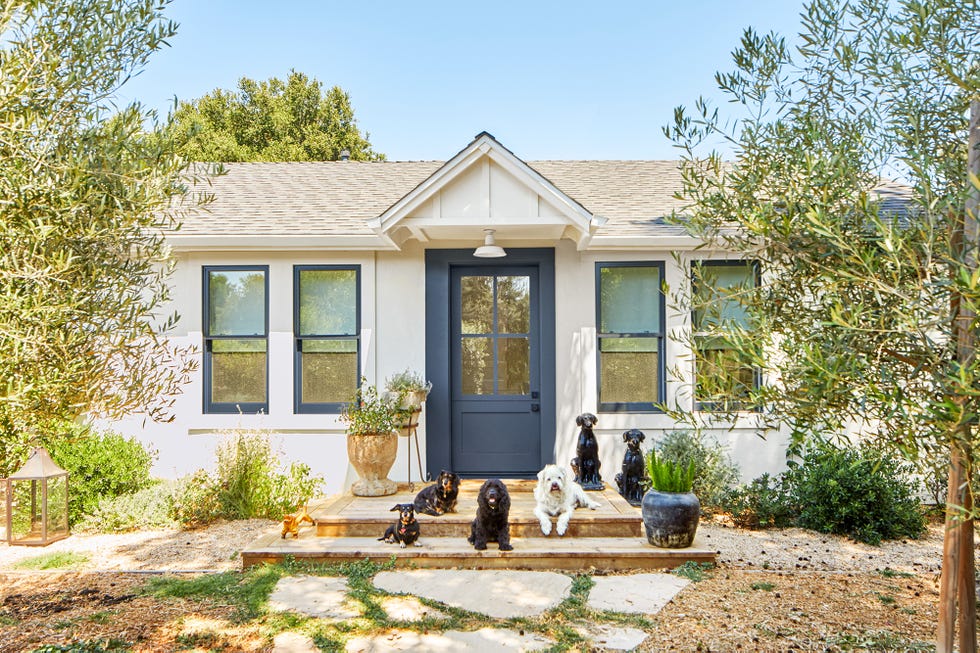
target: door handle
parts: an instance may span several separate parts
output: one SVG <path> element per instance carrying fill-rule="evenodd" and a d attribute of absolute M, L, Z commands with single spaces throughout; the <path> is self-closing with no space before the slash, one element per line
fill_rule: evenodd
<path fill-rule="evenodd" d="M 539 412 L 540 410 L 540 404 L 536 403 L 532 403 L 530 407 L 531 412 Z"/>

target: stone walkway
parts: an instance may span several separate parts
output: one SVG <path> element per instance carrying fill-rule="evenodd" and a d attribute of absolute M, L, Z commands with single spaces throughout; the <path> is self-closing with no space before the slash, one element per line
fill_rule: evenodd
<path fill-rule="evenodd" d="M 554 608 L 571 595 L 572 578 L 555 572 L 450 570 L 403 570 L 377 573 L 374 581 L 375 587 L 394 595 L 381 600 L 382 608 L 391 619 L 407 622 L 446 618 L 446 613 L 423 604 L 418 598 L 436 601 L 448 606 L 500 619 L 537 617 Z M 393 629 L 372 637 L 357 637 L 347 642 L 348 653 L 389 653 L 415 651 L 530 651 L 549 648 L 555 643 L 537 634 L 503 628 L 487 627 L 471 632 L 452 631 L 419 633 L 411 630 Z M 651 615 L 657 612 L 688 584 L 689 580 L 665 573 L 646 573 L 637 575 L 595 577 L 587 603 L 592 610 Z M 291 611 L 319 618 L 343 620 L 359 615 L 355 601 L 348 600 L 346 580 L 332 577 L 300 576 L 281 579 L 270 599 L 270 607 L 275 610 Z M 641 644 L 647 635 L 640 629 L 585 623 L 576 628 L 593 646 L 608 651 L 631 650 Z M 274 653 L 311 653 L 319 650 L 307 636 L 286 632 L 276 637 Z"/>

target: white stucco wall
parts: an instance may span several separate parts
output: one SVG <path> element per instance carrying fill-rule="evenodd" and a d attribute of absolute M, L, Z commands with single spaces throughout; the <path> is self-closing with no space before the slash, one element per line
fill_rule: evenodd
<path fill-rule="evenodd" d="M 223 435 L 242 428 L 268 431 L 284 462 L 303 460 L 326 479 L 325 492 L 332 493 L 346 488 L 356 478 L 347 458 L 343 425 L 335 415 L 293 414 L 292 278 L 294 264 L 354 264 L 361 265 L 361 369 L 370 382 L 380 384 L 391 374 L 406 369 L 425 370 L 424 246 L 410 241 L 401 252 L 355 252 L 344 254 L 296 252 L 182 253 L 173 281 L 177 290 L 173 307 L 182 317 L 172 339 L 175 344 L 202 346 L 202 265 L 269 265 L 269 413 L 265 415 L 230 415 L 204 414 L 202 372 L 200 366 L 174 407 L 175 420 L 168 424 L 145 423 L 138 416 L 112 424 L 113 428 L 139 438 L 159 451 L 154 473 L 163 477 L 178 477 L 212 465 L 215 446 Z M 613 486 L 625 449 L 621 435 L 626 430 L 637 427 L 647 434 L 646 446 L 677 426 L 665 415 L 653 413 L 599 413 L 596 408 L 595 266 L 597 262 L 654 260 L 664 262 L 666 281 L 672 289 L 688 283 L 689 261 L 685 256 L 675 261 L 670 251 L 620 252 L 579 252 L 571 241 L 563 240 L 556 245 L 556 463 L 567 465 L 574 456 L 578 430 L 574 417 L 585 411 L 599 415 L 595 432 L 599 441 L 603 479 Z M 785 437 L 770 432 L 763 441 L 750 417 L 736 429 L 720 428 L 712 433 L 739 466 L 744 481 L 784 468 Z M 408 461 L 407 438 L 399 438 L 399 454 L 390 475 L 393 480 L 407 481 Z M 684 383 L 667 376 L 667 402 L 689 401 Z M 669 308 L 665 311 L 668 331 L 686 327 L 687 314 Z M 686 358 L 683 344 L 668 337 L 664 345 L 668 362 Z M 419 432 L 422 462 L 425 466 L 425 416 Z M 413 480 L 420 479 L 415 450 L 411 460 Z"/>

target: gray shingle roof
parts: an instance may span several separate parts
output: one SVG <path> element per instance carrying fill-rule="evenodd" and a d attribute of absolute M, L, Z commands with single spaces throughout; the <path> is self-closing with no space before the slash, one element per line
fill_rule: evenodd
<path fill-rule="evenodd" d="M 442 161 L 366 162 L 240 163 L 224 164 L 228 174 L 213 179 L 211 189 L 200 185 L 194 190 L 208 190 L 216 195 L 207 212 L 199 212 L 186 216 L 180 233 L 188 235 L 365 235 L 374 233 L 367 227 L 367 221 L 378 216 L 441 167 Z M 675 161 L 542 161 L 527 163 L 549 180 L 560 190 L 592 212 L 610 220 L 599 230 L 602 234 L 627 235 L 648 233 L 652 218 L 661 218 L 680 204 L 670 196 L 679 188 L 680 176 Z"/>
<path fill-rule="evenodd" d="M 216 197 L 207 212 L 199 211 L 186 216 L 179 234 L 195 236 L 262 235 L 309 235 L 313 236 L 374 235 L 367 224 L 443 166 L 443 161 L 393 161 L 375 162 L 338 161 L 332 162 L 244 163 L 225 164 L 227 174 L 213 179 L 211 189 L 200 185 L 195 190 L 210 190 Z M 684 205 L 672 196 L 682 187 L 678 161 L 644 160 L 545 160 L 526 163 L 589 212 L 608 219 L 596 232 L 596 237 L 676 236 L 684 234 L 681 227 L 666 225 L 663 218 Z M 884 209 L 901 211 L 910 189 L 901 184 L 884 180 L 878 190 L 885 198 Z"/>

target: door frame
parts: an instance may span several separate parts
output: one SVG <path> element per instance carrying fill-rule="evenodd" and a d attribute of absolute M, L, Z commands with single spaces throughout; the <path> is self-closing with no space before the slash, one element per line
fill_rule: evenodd
<path fill-rule="evenodd" d="M 508 248 L 506 257 L 498 259 L 482 259 L 474 257 L 472 249 L 430 249 L 425 252 L 425 355 L 426 376 L 432 383 L 432 390 L 426 402 L 426 468 L 432 477 L 443 469 L 452 470 L 451 424 L 451 381 L 450 330 L 451 310 L 450 281 L 452 267 L 485 267 L 489 269 L 517 265 L 538 267 L 540 328 L 540 435 L 541 459 L 545 464 L 553 460 L 556 435 L 556 357 L 554 248 Z"/>

